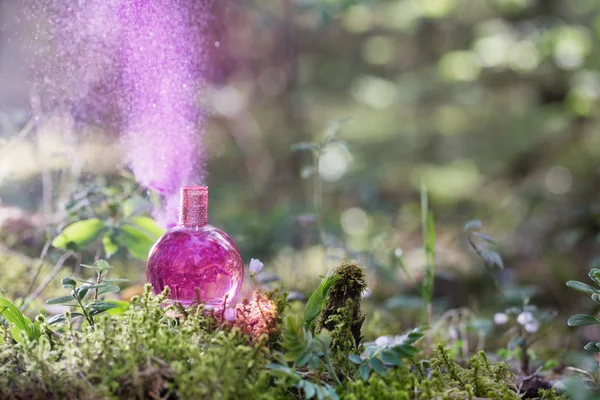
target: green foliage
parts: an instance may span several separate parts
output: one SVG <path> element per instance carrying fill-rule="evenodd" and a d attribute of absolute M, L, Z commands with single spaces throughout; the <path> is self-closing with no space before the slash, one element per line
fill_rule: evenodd
<path fill-rule="evenodd" d="M 506 364 L 491 364 L 483 353 L 471 359 L 470 368 L 459 366 L 442 346 L 436 359 L 416 361 L 418 350 L 413 345 L 424 333 L 419 329 L 411 330 L 402 340 L 385 347 L 360 345 L 360 327 L 364 319 L 360 307 L 360 295 L 364 289 L 364 272 L 356 264 L 344 262 L 333 274 L 333 282 L 326 292 L 324 309 L 317 318 L 316 335 L 306 326 L 304 314 L 288 315 L 283 326 L 260 338 L 251 338 L 202 306 L 187 308 L 165 305 L 169 289 L 158 296 L 153 295 L 148 284 L 141 296 L 134 297 L 129 304 L 100 300 L 102 293 L 116 290 L 118 280 L 105 277 L 110 268 L 106 261 L 100 260 L 90 267 L 97 273 L 95 281 L 79 282 L 69 277 L 62 279 L 62 286 L 70 291 L 70 295 L 50 300 L 52 304 L 67 304 L 78 308 L 76 313 L 66 312 L 58 318 L 64 322 L 57 331 L 51 331 L 53 321 L 38 317 L 34 323 L 11 308 L 6 322 L 12 322 L 14 313 L 23 327 L 36 327 L 34 340 L 23 340 L 14 345 L 6 336 L 6 325 L 0 327 L 0 398 L 18 399 L 141 398 L 217 399 L 240 398 L 275 399 L 303 398 L 310 399 L 457 399 L 481 397 L 511 399 L 518 398 L 510 383 L 511 375 Z M 277 304 L 276 324 L 282 324 L 286 296 L 265 295 Z M 78 327 L 73 320 L 78 317 L 92 320 Z"/>
<path fill-rule="evenodd" d="M 315 328 L 314 320 L 319 316 L 325 306 L 325 302 L 327 298 L 327 294 L 331 286 L 336 282 L 339 277 L 330 276 L 324 278 L 322 282 L 309 298 L 306 305 L 304 313 L 304 319 L 303 323 L 305 328 L 313 332 Z"/>
<path fill-rule="evenodd" d="M 359 355 L 353 354 L 348 355 L 348 358 L 352 363 L 360 365 L 358 372 L 359 377 L 366 382 L 373 371 L 380 375 L 386 375 L 387 371 L 386 364 L 392 366 L 402 366 L 404 359 L 413 360 L 420 350 L 412 345 L 423 336 L 423 331 L 419 328 L 415 328 L 406 334 L 399 342 L 389 346 L 378 347 L 375 343 L 365 347 L 365 353 L 366 357 L 363 360 Z"/>
<path fill-rule="evenodd" d="M 367 287 L 364 270 L 354 262 L 345 262 L 335 270 L 332 277 L 335 281 L 329 289 L 323 310 L 317 322 L 316 331 L 329 330 L 332 334 L 333 346 L 339 348 L 344 347 L 344 343 L 351 343 L 352 348 L 358 349 L 362 339 L 361 328 L 365 318 L 361 311 L 362 299 L 362 295 Z"/>
<path fill-rule="evenodd" d="M 491 236 L 480 231 L 483 226 L 480 220 L 472 220 L 465 223 L 464 228 L 468 236 L 469 243 L 483 262 L 489 271 L 494 271 L 496 267 L 504 270 L 504 263 L 499 253 L 489 245 L 496 245 L 496 241 Z"/>
<path fill-rule="evenodd" d="M 148 286 L 143 295 L 132 299 L 130 308 L 118 316 L 98 318 L 94 330 L 89 329 L 73 331 L 69 322 L 59 339 L 51 339 L 55 335 L 42 335 L 37 346 L 24 346 L 0 345 L 0 398 L 21 398 L 34 399 L 57 398 L 69 399 L 90 398 L 143 398 L 167 396 L 171 394 L 183 399 L 266 398 L 283 398 L 286 389 L 272 387 L 269 371 L 266 367 L 270 351 L 265 345 L 265 339 L 251 346 L 247 338 L 236 330 L 215 330 L 216 322 L 199 307 L 196 311 L 178 319 L 168 315 L 173 309 L 161 306 L 166 297 L 166 292 L 159 296 L 152 296 Z"/>
<path fill-rule="evenodd" d="M 467 399 L 484 398 L 510 400 L 516 400 L 521 398 L 514 390 L 510 380 L 512 376 L 507 365 L 502 363 L 490 363 L 483 352 L 471 358 L 469 368 L 463 368 L 450 358 L 448 351 L 440 345 L 438 349 L 438 357 L 408 366 L 404 365 L 391 368 L 384 374 L 373 374 L 366 380 L 358 380 L 346 382 L 342 391 L 341 399 L 351 400 L 362 399 L 369 400 L 416 399 L 423 400 L 446 399 Z"/>
<path fill-rule="evenodd" d="M 427 305 L 431 308 L 431 302 L 433 298 L 433 287 L 435 271 L 435 229 L 433 213 L 429 211 L 429 204 L 426 186 L 422 184 L 421 189 L 421 227 L 423 240 L 423 244 L 427 261 L 425 278 L 423 281 L 423 287 L 422 294 Z M 427 312 L 430 316 L 431 311 Z"/>
<path fill-rule="evenodd" d="M 600 320 L 592 316 L 583 314 L 578 314 L 571 316 L 567 322 L 569 326 L 577 327 L 578 326 L 595 325 L 599 325 L 600 324 Z"/>
<path fill-rule="evenodd" d="M 303 393 L 305 399 L 311 399 L 315 397 L 319 400 L 329 399 L 334 400 L 340 399 L 334 387 L 326 383 L 316 383 L 304 378 L 301 374 L 294 369 L 278 363 L 271 363 L 266 366 L 270 369 L 277 380 L 276 382 L 278 386 L 287 387 L 294 387 Z"/>
<path fill-rule="evenodd" d="M 567 286 L 583 293 L 590 294 L 593 301 L 600 304 L 600 290 L 582 282 L 570 280 L 566 284 Z M 568 325 L 573 327 L 591 325 L 600 325 L 600 320 L 594 316 L 583 314 L 577 314 L 570 317 L 567 322 Z M 600 269 L 593 268 L 587 273 L 594 284 L 600 285 Z M 600 352 L 600 346 L 595 342 L 588 342 L 584 348 L 586 350 L 598 353 Z"/>
<path fill-rule="evenodd" d="M 332 386 L 322 380 L 317 378 L 315 383 L 302 378 L 298 370 L 306 367 L 310 373 L 320 376 L 322 371 L 326 371 L 329 377 L 339 385 L 341 383 L 335 372 L 331 358 L 331 338 L 328 333 L 323 332 L 316 336 L 304 327 L 299 317 L 288 316 L 283 331 L 283 340 L 282 347 L 286 350 L 280 362 L 273 362 L 268 365 L 269 368 L 290 381 L 288 384 L 304 392 L 305 397 L 309 399 L 315 396 L 319 399 L 328 398 L 338 398 Z M 292 363 L 291 367 L 286 366 L 288 362 Z"/>
<path fill-rule="evenodd" d="M 61 279 L 63 287 L 70 290 L 70 295 L 54 298 L 47 301 L 48 304 L 61 304 L 79 308 L 81 312 L 70 313 L 67 318 L 67 314 L 59 314 L 47 321 L 49 325 L 66 321 L 73 318 L 80 317 L 84 317 L 92 329 L 94 328 L 94 316 L 112 310 L 114 315 L 117 310 L 125 310 L 126 306 L 122 302 L 104 301 L 99 299 L 99 296 L 110 293 L 118 293 L 121 288 L 113 283 L 125 281 L 121 279 L 107 279 L 106 276 L 111 268 L 105 260 L 99 260 L 95 262 L 94 266 L 82 265 L 83 267 L 95 270 L 97 276 L 95 282 L 86 281 L 83 285 L 78 286 L 75 280 L 69 277 Z M 83 302 L 88 293 L 93 293 L 93 301 L 84 305 Z"/>
<path fill-rule="evenodd" d="M 24 343 L 25 338 L 31 341 L 39 340 L 41 334 L 40 325 L 38 321 L 33 322 L 21 312 L 21 310 L 8 300 L 0 296 L 0 313 L 8 323 L 10 326 L 10 331 L 14 340 L 19 343 Z"/>
<path fill-rule="evenodd" d="M 325 245 L 325 235 L 323 208 L 323 183 L 319 173 L 322 157 L 328 146 L 337 144 L 342 146 L 344 142 L 336 138 L 343 124 L 347 122 L 347 119 L 339 119 L 331 122 L 326 130 L 321 134 L 319 139 L 312 142 L 302 142 L 294 143 L 291 147 L 291 152 L 306 151 L 312 152 L 312 164 L 303 167 L 300 172 L 301 179 L 306 179 L 313 178 L 313 199 L 317 225 L 320 233 L 322 245 Z"/>
<path fill-rule="evenodd" d="M 69 224 L 58 234 L 52 242 L 53 247 L 66 250 L 82 251 L 97 243 L 99 248 L 103 249 L 106 259 L 117 253 L 120 248 L 126 249 L 135 258 L 145 261 L 152 244 L 165 232 L 152 218 L 138 214 L 148 208 L 148 203 L 130 190 L 119 190 L 110 187 L 104 188 L 93 186 L 77 194 L 67 206 L 70 218 L 77 220 Z M 89 214 L 91 208 L 93 217 L 86 218 Z M 85 192 L 89 196 L 82 196 Z"/>
<path fill-rule="evenodd" d="M 97 218 L 92 218 L 75 222 L 65 227 L 57 237 L 52 241 L 52 245 L 57 248 L 63 249 L 74 248 L 82 248 L 92 241 L 98 238 L 104 227 L 104 222 Z"/>

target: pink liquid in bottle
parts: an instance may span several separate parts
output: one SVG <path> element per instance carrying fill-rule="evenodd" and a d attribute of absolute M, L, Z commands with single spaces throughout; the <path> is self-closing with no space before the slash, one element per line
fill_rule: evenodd
<path fill-rule="evenodd" d="M 159 294 L 167 285 L 170 289 L 170 299 L 185 305 L 195 303 L 199 300 L 206 305 L 221 306 L 225 300 L 229 303 L 239 291 L 243 280 L 244 268 L 242 258 L 236 245 L 226 233 L 208 224 L 208 187 L 198 186 L 182 186 L 181 193 L 179 224 L 165 233 L 155 244 L 150 251 L 146 272 L 147 279 L 152 286 L 154 293 Z"/>

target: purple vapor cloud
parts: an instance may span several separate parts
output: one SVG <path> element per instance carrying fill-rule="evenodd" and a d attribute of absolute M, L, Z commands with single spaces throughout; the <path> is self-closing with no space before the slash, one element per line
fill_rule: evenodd
<path fill-rule="evenodd" d="M 66 109 L 80 122 L 97 124 L 118 132 L 126 150 L 127 160 L 137 180 L 143 185 L 159 192 L 164 197 L 163 208 L 155 211 L 155 216 L 166 227 L 176 224 L 180 185 L 201 183 L 204 178 L 201 139 L 204 114 L 199 110 L 197 95 L 204 82 L 210 45 L 211 2 L 199 0 L 90 0 L 83 2 L 52 0 L 27 0 L 23 19 L 37 27 L 28 47 L 32 50 L 33 87 L 40 96 L 43 110 Z"/>

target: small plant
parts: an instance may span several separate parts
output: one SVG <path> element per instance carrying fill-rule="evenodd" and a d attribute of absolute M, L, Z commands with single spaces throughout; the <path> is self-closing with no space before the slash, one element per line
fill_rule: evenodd
<path fill-rule="evenodd" d="M 498 313 L 494 315 L 494 322 L 498 325 L 507 325 L 507 330 L 506 334 L 510 339 L 505 349 L 501 349 L 498 353 L 500 357 L 508 362 L 513 359 L 519 359 L 520 369 L 523 374 L 529 375 L 531 367 L 530 364 L 531 360 L 535 358 L 535 353 L 532 348 L 532 345 L 537 342 L 549 332 L 551 328 L 551 323 L 556 316 L 556 312 L 540 310 L 536 305 L 529 304 L 529 299 L 525 299 L 523 305 L 518 307 L 511 307 L 506 309 L 504 313 Z M 544 365 L 540 370 L 546 369 L 547 365 Z"/>
<path fill-rule="evenodd" d="M 583 293 L 590 294 L 591 299 L 600 305 L 600 290 L 594 287 L 582 282 L 570 280 L 565 284 L 569 287 Z M 573 327 L 589 325 L 600 325 L 600 320 L 594 316 L 583 314 L 577 314 L 570 317 L 568 321 L 568 325 Z M 588 275 L 593 283 L 600 286 L 600 269 L 594 269 L 590 270 Z M 600 343 L 590 342 L 585 346 L 586 350 L 590 350 L 596 352 L 600 352 Z"/>
<path fill-rule="evenodd" d="M 360 267 L 353 263 L 345 262 L 335 270 L 332 276 L 325 277 L 320 285 L 309 298 L 302 316 L 288 317 L 284 326 L 282 347 L 286 350 L 280 363 L 271 363 L 269 367 L 292 380 L 292 385 L 304 392 L 306 398 L 337 398 L 335 390 L 328 382 L 324 381 L 325 377 L 339 385 L 342 384 L 338 376 L 338 370 L 348 372 L 340 362 L 339 354 L 344 353 L 343 360 L 347 363 L 347 351 L 360 349 L 360 331 L 364 318 L 360 310 L 362 293 L 366 288 L 364 273 Z M 327 373 L 317 384 L 304 380 L 299 370 L 308 368 L 308 373 L 320 377 L 322 371 Z M 286 363 L 292 363 L 292 367 L 287 367 Z"/>
<path fill-rule="evenodd" d="M 419 353 L 419 349 L 412 345 L 423 336 L 423 332 L 421 328 L 416 328 L 390 343 L 373 343 L 365 346 L 365 357 L 363 358 L 356 354 L 349 354 L 348 358 L 351 362 L 360 366 L 357 373 L 363 381 L 367 381 L 372 371 L 382 376 L 386 375 L 387 370 L 386 365 L 397 366 L 402 366 L 404 359 L 412 360 L 415 355 Z"/>
<path fill-rule="evenodd" d="M 490 246 L 496 246 L 496 241 L 489 235 L 481 232 L 483 225 L 480 220 L 471 220 L 464 224 L 464 229 L 467 234 L 467 239 L 470 245 L 483 262 L 485 266 L 494 278 L 493 272 L 498 268 L 504 269 L 504 263 L 499 253 Z M 498 289 L 503 296 L 502 290 L 498 284 Z"/>
<path fill-rule="evenodd" d="M 336 383 L 341 384 L 334 370 L 331 360 L 331 351 L 330 346 L 331 342 L 331 338 L 330 334 L 323 332 L 318 335 L 314 336 L 308 331 L 302 327 L 298 319 L 291 317 L 286 320 L 283 335 L 284 340 L 282 345 L 287 351 L 285 354 L 286 360 L 293 362 L 295 366 L 300 368 L 306 366 L 313 371 L 322 368 L 327 371 Z"/>
<path fill-rule="evenodd" d="M 314 178 L 313 195 L 313 199 L 317 225 L 320 233 L 322 243 L 325 244 L 326 233 L 323 224 L 323 211 L 322 207 L 323 197 L 322 181 L 319 172 L 322 157 L 324 152 L 328 146 L 336 143 L 343 144 L 344 142 L 336 138 L 343 124 L 347 122 L 347 119 L 339 119 L 331 122 L 320 139 L 313 142 L 299 142 L 292 145 L 291 152 L 304 151 L 310 151 L 312 154 L 312 164 L 305 166 L 301 169 L 300 174 L 303 179 Z"/>
<path fill-rule="evenodd" d="M 427 264 L 426 265 L 426 273 L 423 282 L 422 295 L 427 308 L 427 324 L 432 325 L 432 306 L 435 271 L 435 226 L 433 213 L 429 209 L 429 204 L 427 190 L 424 184 L 421 187 L 421 226 L 424 250 L 426 255 Z"/>
<path fill-rule="evenodd" d="M 30 341 L 34 341 L 39 339 L 41 335 L 40 323 L 39 320 L 31 321 L 28 317 L 24 315 L 22 311 L 7 299 L 0 297 L 0 313 L 9 325 L 9 329 L 12 337 L 18 343 L 23 343 L 25 337 Z"/>
<path fill-rule="evenodd" d="M 582 282 L 571 280 L 565 284 L 569 287 L 583 293 L 589 294 L 591 298 L 595 303 L 600 304 L 600 289 Z M 600 320 L 594 316 L 586 314 L 577 314 L 572 316 L 568 319 L 567 324 L 572 327 L 575 327 L 591 325 L 600 325 Z M 591 389 L 600 390 L 600 377 L 596 375 L 600 372 L 600 368 L 596 368 L 596 371 L 591 373 L 583 370 L 571 368 L 571 369 L 584 375 L 587 383 L 591 385 Z M 600 341 L 590 341 L 584 347 L 584 349 L 597 355 L 600 353 Z M 595 285 L 600 286 L 600 269 L 594 268 L 589 271 L 588 275 L 590 279 Z"/>
<path fill-rule="evenodd" d="M 149 250 L 156 240 L 164 233 L 164 229 L 158 226 L 152 218 L 139 214 L 151 208 L 149 203 L 136 193 L 136 188 L 124 182 L 121 188 L 97 186 L 93 185 L 75 194 L 66 207 L 70 220 L 75 222 L 68 223 L 52 241 L 52 245 L 57 249 L 78 251 L 89 250 L 99 255 L 102 251 L 105 258 L 109 258 L 115 254 L 121 249 L 125 249 L 135 258 L 146 261 Z"/>
<path fill-rule="evenodd" d="M 433 212 L 429 211 L 429 201 L 427 188 L 422 184 L 420 197 L 421 203 L 421 231 L 422 235 L 423 251 L 425 255 L 425 262 L 422 282 L 420 283 L 415 279 L 404 263 L 403 252 L 400 248 L 396 248 L 391 254 L 391 264 L 393 268 L 400 268 L 406 278 L 418 293 L 420 297 L 420 306 L 424 305 L 426 312 L 426 319 L 424 323 L 430 326 L 432 325 L 433 311 L 433 295 L 435 275 L 435 225 Z M 401 296 L 391 301 L 402 300 Z"/>
<path fill-rule="evenodd" d="M 331 287 L 340 277 L 329 276 L 324 278 L 322 282 L 316 290 L 312 293 L 307 302 L 304 313 L 303 320 L 303 327 L 313 333 L 315 332 L 315 323 L 317 318 L 324 309 L 328 292 Z"/>
<path fill-rule="evenodd" d="M 82 285 L 78 286 L 75 279 L 68 277 L 62 279 L 62 284 L 64 288 L 71 290 L 70 295 L 56 298 L 47 301 L 48 304 L 59 304 L 77 308 L 82 312 L 74 312 L 70 314 L 70 318 L 84 317 L 92 329 L 94 328 L 94 317 L 106 311 L 124 307 L 123 304 L 113 301 L 108 301 L 100 300 L 99 296 L 110 293 L 119 293 L 120 287 L 114 283 L 127 281 L 123 279 L 113 279 L 105 278 L 111 268 L 105 260 L 97 260 L 93 266 L 81 265 L 86 268 L 94 269 L 96 273 L 96 278 L 94 282 L 85 281 Z M 53 324 L 65 321 L 67 318 L 67 314 L 58 314 L 46 322 L 49 324 Z M 92 302 L 84 303 L 86 296 L 91 293 Z"/>

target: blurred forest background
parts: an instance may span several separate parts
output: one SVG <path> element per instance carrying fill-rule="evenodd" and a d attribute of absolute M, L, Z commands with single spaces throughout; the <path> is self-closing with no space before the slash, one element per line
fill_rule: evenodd
<path fill-rule="evenodd" d="M 414 289 L 397 264 L 401 259 L 418 280 L 424 261 L 420 229 L 420 184 L 426 185 L 436 224 L 436 295 L 440 312 L 450 307 L 467 306 L 488 316 L 496 310 L 494 283 L 468 243 L 462 227 L 467 220 L 481 219 L 484 232 L 494 237 L 505 267 L 497 277 L 517 303 L 529 297 L 539 305 L 566 312 L 585 303 L 564 285 L 567 279 L 584 279 L 591 264 L 600 267 L 599 237 L 600 211 L 600 2 L 593 0 L 283 0 L 215 2 L 215 47 L 208 84 L 199 97 L 210 114 L 204 136 L 211 223 L 229 232 L 238 243 L 246 262 L 252 257 L 265 261 L 264 281 L 281 278 L 283 288 L 307 294 L 329 267 L 345 257 L 355 258 L 367 267 L 373 303 L 402 315 L 415 300 Z M 0 226 L 1 256 L 38 257 L 47 239 L 66 216 L 65 206 L 74 193 L 89 184 L 112 185 L 128 176 L 117 137 L 99 127 L 88 127 L 90 134 L 78 135 L 63 115 L 46 127 L 35 123 L 36 95 L 28 92 L 14 47 L 1 30 L 19 2 L 0 1 Z M 140 283 L 144 281 L 143 263 L 118 254 L 113 263 L 124 266 Z M 322 147 L 317 168 L 310 151 L 296 151 L 308 142 L 318 143 L 334 131 L 336 140 Z M 322 214 L 322 236 L 315 215 L 315 202 Z"/>

